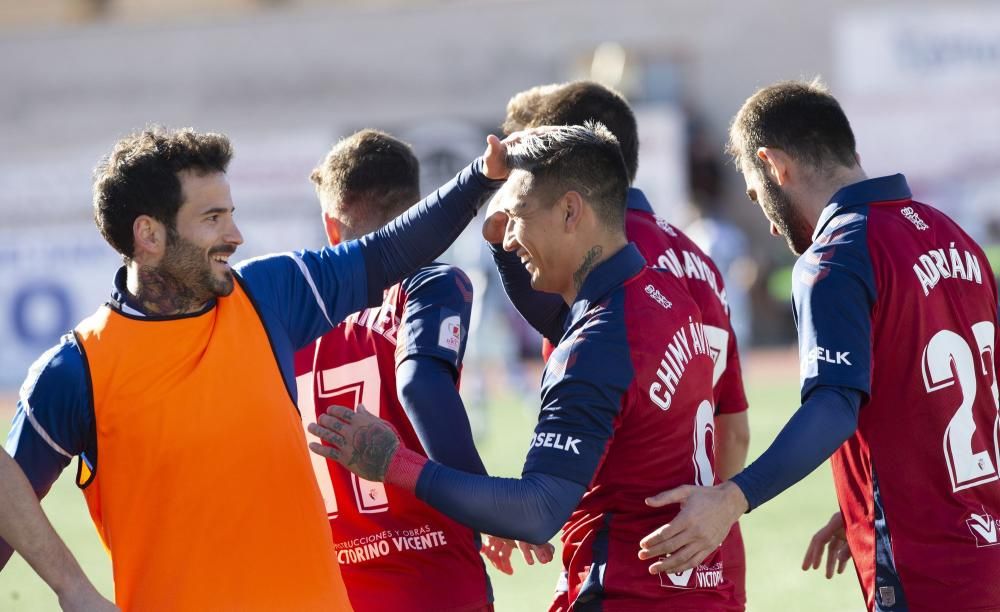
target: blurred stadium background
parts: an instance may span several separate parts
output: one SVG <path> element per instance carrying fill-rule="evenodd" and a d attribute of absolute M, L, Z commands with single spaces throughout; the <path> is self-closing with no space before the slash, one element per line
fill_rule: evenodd
<path fill-rule="evenodd" d="M 727 277 L 751 397 L 752 458 L 759 454 L 797 404 L 797 366 L 788 298 L 790 256 L 781 240 L 774 240 L 722 151 L 729 120 L 750 92 L 777 79 L 822 76 L 842 102 L 857 134 L 860 154 L 870 175 L 905 172 L 918 199 L 934 203 L 953 216 L 986 247 L 995 270 L 1000 266 L 1000 6 L 994 2 L 759 0 L 737 3 L 720 0 L 330 0 L 3 0 L 0 4 L 0 334 L 0 414 L 6 427 L 29 363 L 105 298 L 118 260 L 92 226 L 89 171 L 119 136 L 150 123 L 227 133 L 237 149 L 230 175 L 245 241 L 237 257 L 323 244 L 323 236 L 308 173 L 335 140 L 361 127 L 383 128 L 412 143 L 424 165 L 423 190 L 435 188 L 482 150 L 484 134 L 498 130 L 509 95 L 536 84 L 591 77 L 622 90 L 637 109 L 642 139 L 638 185 L 648 193 L 659 214 L 701 238 Z M 473 228 L 446 256 L 474 277 L 478 306 L 463 383 L 487 465 L 495 474 L 517 474 L 534 418 L 538 339 L 511 313 Z M 744 519 L 748 547 L 750 609 L 854 610 L 863 608 L 853 574 L 828 581 L 797 570 L 806 541 L 835 508 L 827 470 L 821 469 L 787 495 Z M 111 593 L 110 566 L 70 478 L 63 478 L 43 505 L 104 592 Z M 495 578 L 499 611 L 546 607 L 556 572 L 551 565 Z M 18 558 L 0 574 L 0 610 L 55 610 L 55 599 Z"/>

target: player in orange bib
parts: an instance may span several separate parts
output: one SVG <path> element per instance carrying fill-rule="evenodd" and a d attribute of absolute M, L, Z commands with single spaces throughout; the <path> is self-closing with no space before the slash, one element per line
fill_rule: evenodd
<path fill-rule="evenodd" d="M 228 261 L 243 240 L 233 218 L 234 208 L 226 173 L 232 150 L 225 136 L 155 128 L 123 138 L 96 171 L 94 190 L 95 219 L 105 239 L 124 257 L 109 300 L 34 364 L 23 386 L 8 447 L 41 497 L 74 455 L 79 457 L 78 480 L 100 535 L 111 555 L 117 604 L 124 610 L 347 610 L 351 608 L 329 538 L 328 525 L 295 404 L 293 353 L 335 326 L 349 314 L 382 301 L 383 290 L 439 255 L 473 217 L 477 208 L 506 174 L 503 145 L 493 137 L 487 155 L 466 168 L 452 181 L 374 234 L 332 248 L 281 254 L 248 261 L 233 269 Z M 11 550 L 3 543 L 0 558 L 5 562 Z"/>

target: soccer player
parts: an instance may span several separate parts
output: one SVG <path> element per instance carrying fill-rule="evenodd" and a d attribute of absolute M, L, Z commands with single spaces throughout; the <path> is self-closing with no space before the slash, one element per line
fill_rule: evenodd
<path fill-rule="evenodd" d="M 118 609 L 98 593 L 64 543 L 55 532 L 42 511 L 32 490 L 22 471 L 6 452 L 0 450 L 0 535 L 22 556 L 57 595 L 62 609 L 68 611 L 95 611 L 110 612 Z"/>
<path fill-rule="evenodd" d="M 761 207 L 774 235 L 782 235 L 799 258 L 794 269 L 793 302 L 799 336 L 802 405 L 763 456 L 731 480 L 713 488 L 680 487 L 650 500 L 657 505 L 682 504 L 684 508 L 672 524 L 644 539 L 644 558 L 672 555 L 652 565 L 658 571 L 677 572 L 696 564 L 717 545 L 733 520 L 783 491 L 832 456 L 834 479 L 847 539 L 869 610 L 995 610 L 1000 600 L 1000 551 L 996 520 L 1000 513 L 997 381 L 997 288 L 982 249 L 953 221 L 937 209 L 914 200 L 902 174 L 868 179 L 860 164 L 851 127 L 838 102 L 817 82 L 781 82 L 754 93 L 736 115 L 730 133 L 730 149 L 745 179 L 748 196 Z"/>
<path fill-rule="evenodd" d="M 639 538 L 664 519 L 663 512 L 645 505 L 643 499 L 665 483 L 714 483 L 714 453 L 711 447 L 713 359 L 700 313 L 676 275 L 647 267 L 641 253 L 625 238 L 624 221 L 628 174 L 616 140 L 602 125 L 584 126 L 563 126 L 523 136 L 507 150 L 512 175 L 492 205 L 500 214 L 491 215 L 484 234 L 494 242 L 500 240 L 523 261 L 522 278 L 535 290 L 559 294 L 572 309 L 564 334 L 544 369 L 539 419 L 520 479 L 495 478 L 453 470 L 402 446 L 392 429 L 369 413 L 331 406 L 310 429 L 328 443 L 309 445 L 314 452 L 332 458 L 360 476 L 410 490 L 433 507 L 477 530 L 532 542 L 545 542 L 563 525 L 564 573 L 551 610 L 615 609 L 740 610 L 718 554 L 684 577 L 652 576 L 636 554 Z M 680 582 L 689 589 L 663 588 Z"/>
<path fill-rule="evenodd" d="M 748 406 L 743 386 L 736 336 L 731 325 L 723 278 L 712 260 L 683 232 L 654 214 L 652 207 L 641 190 L 631 186 L 628 191 L 625 227 L 627 239 L 634 243 L 649 265 L 669 270 L 681 280 L 701 310 L 715 365 L 713 373 L 715 416 L 714 433 L 717 473 L 721 480 L 729 479 L 744 467 L 749 443 L 749 430 L 746 410 Z M 619 141 L 631 185 L 638 168 L 639 137 L 634 113 L 622 96 L 599 83 L 576 81 L 561 84 L 540 86 L 515 94 L 508 103 L 503 131 L 507 134 L 527 128 L 549 125 L 579 125 L 591 120 L 603 123 Z M 548 306 L 541 303 L 545 296 L 533 294 L 527 315 L 540 331 L 552 330 L 554 337 L 544 339 L 546 356 L 562 334 L 562 321 L 569 310 L 558 296 L 551 296 Z M 734 582 L 740 602 L 745 602 L 745 564 L 743 543 L 737 522 L 724 543 L 726 577 Z M 506 254 L 501 245 L 491 245 L 501 273 L 519 268 L 519 261 L 504 262 Z M 510 293 L 516 307 L 525 295 Z"/>
<path fill-rule="evenodd" d="M 396 428 L 406 446 L 451 467 L 472 473 L 487 474 L 475 446 L 468 418 L 457 389 L 466 344 L 473 297 L 472 283 L 459 268 L 435 263 L 423 267 L 385 291 L 382 303 L 346 317 L 344 322 L 296 355 L 296 376 L 303 384 L 298 406 L 311 422 L 334 403 L 353 407 L 362 402 Z M 485 610 L 493 603 L 490 582 L 479 554 L 479 535 L 417 500 L 410 491 L 361 479 L 339 466 L 318 459 L 321 491 L 331 484 L 326 502 L 334 544 L 348 594 L 355 610 Z M 365 129 L 338 142 L 312 174 L 331 246 L 378 230 L 419 198 L 419 163 L 408 145 L 382 132 Z"/>
<path fill-rule="evenodd" d="M 313 341 L 351 313 L 382 302 L 383 290 L 439 255 L 473 217 L 479 204 L 499 186 L 493 179 L 505 178 L 504 145 L 491 136 L 486 155 L 462 171 L 455 179 L 379 231 L 332 248 L 276 255 L 247 261 L 234 270 L 228 262 L 241 242 L 226 172 L 233 150 L 223 135 L 154 128 L 122 138 L 95 171 L 94 215 L 103 237 L 124 257 L 109 300 L 34 364 L 22 388 L 8 449 L 24 470 L 39 498 L 74 456 L 79 456 L 77 478 L 99 533 L 111 554 L 117 603 L 124 609 L 350 610 L 329 536 L 329 529 L 295 404 L 294 351 Z"/>

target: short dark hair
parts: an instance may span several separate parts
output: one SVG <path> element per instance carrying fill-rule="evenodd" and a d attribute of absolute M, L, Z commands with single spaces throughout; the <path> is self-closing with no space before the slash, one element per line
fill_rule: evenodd
<path fill-rule="evenodd" d="M 598 83 L 589 81 L 575 81 L 567 83 L 534 87 L 514 95 L 507 104 L 507 115 L 502 128 L 505 134 L 532 127 L 547 125 L 581 125 L 587 121 L 595 121 L 604 125 L 617 139 L 628 173 L 629 182 L 634 181 L 637 172 L 639 143 L 636 119 L 627 102 L 622 95 Z"/>
<path fill-rule="evenodd" d="M 522 170 L 531 174 L 533 179 L 533 189 L 562 193 L 573 190 L 581 194 L 593 208 L 605 226 L 623 231 L 627 194 L 629 183 L 626 167 L 617 141 L 612 133 L 600 123 L 587 122 L 582 125 L 559 126 L 538 134 L 529 135 L 507 149 L 508 166 L 513 170 Z"/>
<path fill-rule="evenodd" d="M 147 215 L 166 225 L 169 231 L 174 229 L 177 213 L 183 203 L 183 196 L 178 172 L 190 170 L 201 175 L 218 172 L 225 172 L 232 157 L 232 148 L 227 136 L 215 133 L 199 133 L 190 128 L 171 130 L 158 126 L 152 126 L 143 131 L 131 134 L 119 140 L 110 154 L 102 159 L 94 170 L 93 199 L 95 222 L 108 243 L 128 260 L 134 256 L 134 240 L 133 227 L 136 217 Z"/>
<path fill-rule="evenodd" d="M 381 225 L 420 199 L 419 163 L 410 146 L 387 133 L 371 129 L 364 129 L 344 138 L 335 144 L 322 161 L 312 172 L 310 177 L 325 206 L 337 206 L 336 210 L 326 212 L 350 218 L 344 221 L 349 225 L 362 224 L 369 227 L 375 220 Z"/>
<path fill-rule="evenodd" d="M 731 123 L 727 149 L 739 169 L 744 162 L 749 167 L 762 168 L 762 162 L 755 156 L 759 147 L 773 147 L 784 151 L 793 158 L 821 170 L 829 169 L 833 164 L 851 168 L 857 164 L 855 138 L 849 122 L 840 105 L 818 78 L 810 82 L 802 81 L 784 81 L 761 89 L 748 98 Z"/>

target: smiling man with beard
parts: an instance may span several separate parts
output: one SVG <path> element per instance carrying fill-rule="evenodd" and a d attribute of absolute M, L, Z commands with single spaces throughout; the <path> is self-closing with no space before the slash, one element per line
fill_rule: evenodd
<path fill-rule="evenodd" d="M 23 386 L 7 447 L 41 498 L 74 456 L 79 456 L 77 478 L 98 531 L 111 555 L 117 604 L 124 610 L 350 610 L 350 606 L 329 539 L 329 529 L 295 404 L 293 355 L 351 313 L 382 302 L 383 290 L 438 256 L 461 231 L 506 174 L 503 143 L 491 136 L 486 155 L 462 171 L 455 179 L 377 231 L 332 248 L 274 255 L 248 261 L 233 269 L 228 261 L 243 240 L 237 225 L 226 172 L 233 150 L 223 135 L 153 128 L 121 139 L 94 172 L 94 217 L 104 238 L 124 257 L 109 300 L 34 363 Z M 0 562 L 8 559 L 11 548 L 0 541 Z"/>
<path fill-rule="evenodd" d="M 801 405 L 771 446 L 745 470 L 715 488 L 679 487 L 649 499 L 650 505 L 684 507 L 674 521 L 643 539 L 642 558 L 657 559 L 650 570 L 670 574 L 692 568 L 714 550 L 738 516 L 770 500 L 831 457 L 840 511 L 812 540 L 802 569 L 819 566 L 827 546 L 827 575 L 843 570 L 850 550 L 868 610 L 996 610 L 1000 595 L 1000 553 L 995 522 L 1000 513 L 1000 449 L 997 442 L 997 287 L 983 251 L 955 222 L 934 207 L 915 201 L 903 174 L 868 179 L 859 162 L 852 129 L 838 102 L 817 82 L 783 82 L 760 90 L 746 101 L 730 127 L 730 150 L 746 182 L 748 197 L 760 206 L 775 235 L 782 235 L 799 258 L 794 268 L 793 303 L 799 335 Z"/>

